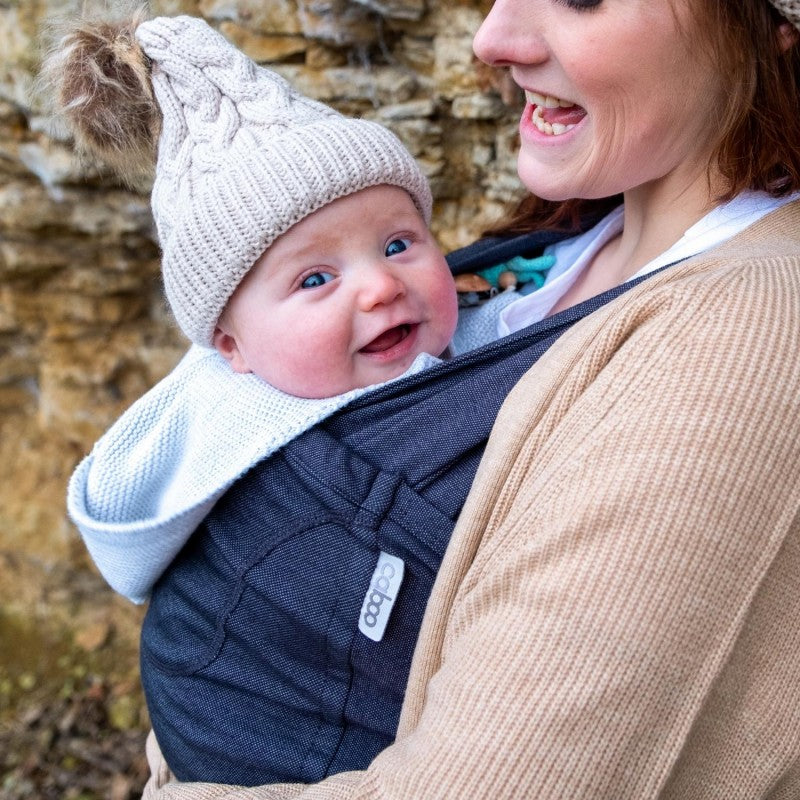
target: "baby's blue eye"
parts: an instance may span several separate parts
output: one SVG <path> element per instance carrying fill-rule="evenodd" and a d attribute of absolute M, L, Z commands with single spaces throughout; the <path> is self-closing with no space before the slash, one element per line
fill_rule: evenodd
<path fill-rule="evenodd" d="M 330 273 L 322 272 L 319 272 L 308 275 L 302 282 L 300 287 L 305 289 L 309 288 L 315 288 L 331 281 L 333 277 Z"/>
<path fill-rule="evenodd" d="M 386 246 L 385 254 L 387 257 L 399 254 L 407 250 L 410 245 L 410 241 L 407 239 L 394 239 Z"/>

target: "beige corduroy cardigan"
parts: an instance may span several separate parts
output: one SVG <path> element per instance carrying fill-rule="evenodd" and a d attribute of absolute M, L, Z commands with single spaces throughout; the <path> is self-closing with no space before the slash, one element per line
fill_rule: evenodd
<path fill-rule="evenodd" d="M 397 741 L 364 772 L 343 773 L 312 787 L 281 785 L 238 790 L 216 785 L 173 783 L 153 739 L 148 744 L 153 776 L 144 796 L 151 800 L 292 798 L 474 798 L 591 800 L 799 800 L 800 786 L 800 202 L 773 213 L 721 247 L 655 275 L 571 328 L 520 381 L 503 407 L 434 588 L 417 648 Z"/>

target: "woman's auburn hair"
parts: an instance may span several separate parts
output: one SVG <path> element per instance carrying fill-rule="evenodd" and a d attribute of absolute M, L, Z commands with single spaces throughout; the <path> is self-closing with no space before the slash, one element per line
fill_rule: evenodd
<path fill-rule="evenodd" d="M 795 39 L 787 48 L 778 28 L 782 24 L 790 25 L 767 0 L 699 0 L 694 11 L 694 21 L 700 32 L 694 38 L 706 46 L 723 79 L 727 102 L 721 116 L 709 166 L 709 182 L 714 169 L 722 177 L 724 189 L 717 198 L 724 203 L 747 189 L 763 191 L 778 198 L 800 189 L 800 45 L 794 30 Z M 487 236 L 512 235 L 539 229 L 575 231 L 588 220 L 599 218 L 621 202 L 621 196 L 588 200 L 547 201 L 529 194 L 519 204 L 510 219 L 486 232 Z"/>

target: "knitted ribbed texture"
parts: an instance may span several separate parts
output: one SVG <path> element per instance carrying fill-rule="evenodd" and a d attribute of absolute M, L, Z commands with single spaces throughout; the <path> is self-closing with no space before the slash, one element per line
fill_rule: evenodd
<path fill-rule="evenodd" d="M 341 395 L 319 399 L 298 398 L 279 391 L 252 374 L 235 374 L 226 360 L 213 349 L 194 346 L 171 373 L 131 406 L 95 445 L 91 453 L 78 465 L 70 480 L 66 506 L 100 572 L 114 590 L 138 604 L 145 601 L 153 585 L 223 493 L 252 466 L 373 387 L 358 388 Z M 499 312 L 519 294 L 510 292 L 499 295 L 480 307 L 462 310 L 455 339 L 458 354 L 496 340 Z M 438 358 L 422 352 L 403 375 L 409 375 L 440 363 Z"/>
<path fill-rule="evenodd" d="M 259 67 L 201 19 L 188 17 L 158 18 L 146 21 L 137 28 L 136 37 L 152 64 L 152 84 L 164 118 L 151 203 L 163 254 L 162 264 L 166 294 L 178 324 L 191 341 L 209 346 L 218 317 L 239 282 L 271 242 L 307 215 L 338 198 L 374 185 L 387 184 L 406 189 L 428 222 L 432 203 L 429 187 L 415 160 L 392 132 L 377 123 L 348 118 L 322 104 L 303 97 L 275 72 Z"/>
<path fill-rule="evenodd" d="M 67 508 L 101 574 L 113 589 L 137 604 L 146 600 L 151 588 L 219 498 L 247 469 L 372 387 L 359 388 L 342 395 L 320 399 L 297 398 L 283 393 L 251 374 L 237 374 L 216 351 L 195 346 L 170 375 L 137 401 L 104 435 L 73 473 L 68 487 Z M 438 358 L 422 353 L 405 374 L 411 374 L 438 363 Z"/>
<path fill-rule="evenodd" d="M 449 346 L 450 355 L 460 355 L 478 346 L 495 340 L 498 335 L 498 322 L 501 311 L 508 305 L 521 297 L 519 293 L 513 290 L 507 290 L 496 295 L 490 300 L 475 306 L 459 309 L 459 322 Z"/>
<path fill-rule="evenodd" d="M 398 740 L 364 772 L 342 774 L 315 786 L 273 786 L 242 790 L 210 785 L 171 784 L 145 792 L 148 800 L 262 800 L 267 798 L 432 800 L 472 798 L 558 800 L 795 800 L 800 797 L 800 369 L 800 204 L 793 203 L 765 218 L 721 248 L 660 272 L 571 328 L 521 380 L 502 409 L 431 596 L 409 683 Z M 163 766 L 151 741 L 150 760 L 156 772 Z"/>
<path fill-rule="evenodd" d="M 800 30 L 800 0 L 769 0 L 772 5 L 796 27 Z"/>

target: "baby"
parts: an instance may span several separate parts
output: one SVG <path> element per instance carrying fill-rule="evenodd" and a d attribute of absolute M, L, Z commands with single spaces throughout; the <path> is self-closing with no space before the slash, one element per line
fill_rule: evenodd
<path fill-rule="evenodd" d="M 225 575 L 235 557 L 213 549 L 201 524 L 230 487 L 252 467 L 337 410 L 376 387 L 434 365 L 450 346 L 459 317 L 451 271 L 428 229 L 432 203 L 428 183 L 413 158 L 394 135 L 376 123 L 348 118 L 300 95 L 276 73 L 258 67 L 200 19 L 181 17 L 81 27 L 65 37 L 48 66 L 58 80 L 60 102 L 80 144 L 129 175 L 158 140 L 152 207 L 161 247 L 165 291 L 175 318 L 194 346 L 175 370 L 124 414 L 74 472 L 67 506 L 102 574 L 116 590 L 139 603 L 152 596 L 143 638 L 142 676 L 155 733 L 172 768 L 181 779 L 245 782 L 315 779 L 328 772 L 361 766 L 390 741 L 407 673 L 382 672 L 366 723 L 326 712 L 333 694 L 335 637 L 313 592 L 295 617 L 282 610 L 281 575 L 300 576 L 292 586 L 316 579 L 319 567 L 307 550 L 285 558 L 277 575 L 259 592 L 237 648 L 212 645 L 213 680 L 206 656 L 179 664 L 176 652 L 208 652 L 199 604 L 188 609 L 193 622 L 172 630 L 187 585 L 197 590 L 196 564 L 213 575 Z M 364 603 L 349 622 L 372 643 L 381 642 L 403 575 L 403 560 L 372 547 L 359 556 L 366 569 L 355 590 Z M 460 351 L 492 340 L 499 307 L 514 298 L 509 292 L 502 301 L 463 315 L 456 337 Z M 206 605 L 240 603 L 242 574 L 235 571 L 206 587 Z M 302 669 L 292 667 L 280 686 L 254 676 L 279 671 L 284 652 L 275 642 L 288 634 L 287 648 L 301 650 Z M 266 619 L 286 618 L 289 631 L 273 635 L 273 655 L 263 656 Z M 342 558 L 338 574 L 326 575 L 334 602 L 354 567 Z M 258 708 L 260 723 L 237 744 L 235 735 L 248 730 L 249 710 Z M 408 654 L 419 630 L 395 630 Z M 232 626 L 225 616 L 210 621 L 216 632 Z M 206 549 L 186 561 L 187 547 Z M 290 512 L 299 518 L 312 512 L 303 506 Z M 289 485 L 280 500 L 293 495 Z"/>
<path fill-rule="evenodd" d="M 285 393 L 307 398 L 329 397 L 390 380 L 406 372 L 419 354 L 442 355 L 451 339 L 457 322 L 457 300 L 452 275 L 421 214 L 406 189 L 382 183 L 334 200 L 300 221 L 274 241 L 236 288 L 216 324 L 212 344 L 237 373 L 254 373 Z"/>

